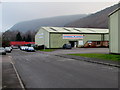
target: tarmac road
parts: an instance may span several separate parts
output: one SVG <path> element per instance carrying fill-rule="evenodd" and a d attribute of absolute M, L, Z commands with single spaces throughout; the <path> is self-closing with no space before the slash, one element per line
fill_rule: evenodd
<path fill-rule="evenodd" d="M 118 68 L 114 67 L 108 66 L 92 63 L 71 59 L 60 57 L 50 54 L 46 54 L 38 52 L 26 52 L 18 50 L 13 50 L 12 54 L 13 62 L 14 63 L 23 82 L 26 88 L 66 88 L 118 88 Z"/>

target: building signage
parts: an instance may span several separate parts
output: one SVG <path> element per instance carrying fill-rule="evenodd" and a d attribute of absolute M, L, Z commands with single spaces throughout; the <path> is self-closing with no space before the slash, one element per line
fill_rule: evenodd
<path fill-rule="evenodd" d="M 76 35 L 70 34 L 72 35 L 68 34 L 63 34 L 63 39 L 83 39 L 83 35 Z"/>
<path fill-rule="evenodd" d="M 79 46 L 80 45 L 84 45 L 83 41 L 78 41 Z"/>
<path fill-rule="evenodd" d="M 45 35 L 43 33 L 39 33 L 38 35 Z"/>
<path fill-rule="evenodd" d="M 40 36 L 37 38 L 44 38 L 43 35 L 45 34 L 41 33 L 37 34 Z"/>
<path fill-rule="evenodd" d="M 42 35 L 41 37 L 37 37 L 39 38 L 43 38 Z"/>

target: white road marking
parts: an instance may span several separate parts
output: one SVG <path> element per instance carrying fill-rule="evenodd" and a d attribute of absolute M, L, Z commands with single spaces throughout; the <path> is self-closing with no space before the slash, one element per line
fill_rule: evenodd
<path fill-rule="evenodd" d="M 11 62 L 11 64 L 12 64 L 15 71 L 20 84 L 23 90 L 25 90 L 25 88 L 19 75 L 16 69 L 14 64 Z"/>
<path fill-rule="evenodd" d="M 23 90 L 25 90 L 25 88 L 19 75 L 17 71 L 17 69 L 16 69 L 14 64 L 16 63 L 14 61 L 13 63 L 12 56 L 8 56 L 11 58 L 11 62 L 10 62 L 12 65 L 14 69 L 18 79 L 21 86 Z"/>
<path fill-rule="evenodd" d="M 31 61 L 29 59 L 25 59 L 27 61 Z"/>
<path fill-rule="evenodd" d="M 12 58 L 12 56 L 7 56 L 10 58 Z"/>
<path fill-rule="evenodd" d="M 63 59 L 61 60 L 56 60 L 59 61 L 75 61 L 72 59 Z"/>
<path fill-rule="evenodd" d="M 119 69 L 116 67 L 102 67 L 102 69 L 108 69 L 112 70 L 115 69 Z"/>

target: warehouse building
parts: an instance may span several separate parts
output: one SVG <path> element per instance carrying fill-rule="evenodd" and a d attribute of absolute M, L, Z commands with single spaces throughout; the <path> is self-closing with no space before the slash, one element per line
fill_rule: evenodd
<path fill-rule="evenodd" d="M 110 36 L 110 53 L 113 53 L 120 54 L 120 8 L 117 9 L 110 14 L 109 15 L 109 22 Z M 119 2 L 119 4 L 120 4 L 120 3 Z"/>
<path fill-rule="evenodd" d="M 87 28 L 77 28 L 61 27 L 41 27 L 38 31 L 36 35 L 35 36 L 35 44 L 40 45 L 44 45 L 48 48 L 62 48 L 64 44 L 66 44 L 70 43 L 72 46 L 73 47 L 90 47 L 105 46 L 107 47 L 108 46 L 109 36 L 109 30 L 107 29 L 103 29 Z"/>

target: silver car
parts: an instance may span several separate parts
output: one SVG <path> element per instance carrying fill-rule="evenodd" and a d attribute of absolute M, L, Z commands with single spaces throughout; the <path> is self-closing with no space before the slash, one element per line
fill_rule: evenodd
<path fill-rule="evenodd" d="M 22 46 L 21 45 L 20 50 L 22 50 L 24 51 L 28 49 L 28 46 Z"/>
<path fill-rule="evenodd" d="M 10 53 L 12 51 L 10 47 L 5 47 L 5 51 Z"/>
<path fill-rule="evenodd" d="M 5 48 L 1 47 L 0 48 L 0 54 L 5 55 L 6 55 L 6 53 Z"/>
<path fill-rule="evenodd" d="M 33 47 L 29 47 L 25 50 L 27 51 L 31 51 L 35 52 L 35 49 Z"/>

